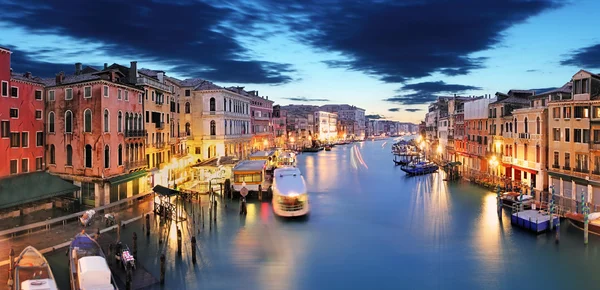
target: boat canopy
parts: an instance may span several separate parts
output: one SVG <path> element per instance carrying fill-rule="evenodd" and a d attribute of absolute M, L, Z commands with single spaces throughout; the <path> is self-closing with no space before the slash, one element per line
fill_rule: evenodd
<path fill-rule="evenodd" d="M 88 256 L 78 259 L 78 278 L 81 289 L 103 289 L 114 289 L 111 283 L 111 272 L 104 258 L 100 256 Z"/>
<path fill-rule="evenodd" d="M 591 220 L 595 220 L 600 218 L 600 212 L 593 212 L 595 213 L 591 213 L 588 215 L 588 219 Z"/>
<path fill-rule="evenodd" d="M 284 167 L 275 169 L 274 173 L 274 177 L 275 181 L 273 187 L 274 185 L 274 192 L 278 192 L 278 194 L 286 196 L 293 196 L 307 193 L 307 189 L 305 181 L 301 174 L 300 169 L 293 167 Z"/>
<path fill-rule="evenodd" d="M 236 171 L 261 171 L 265 168 L 266 164 L 266 160 L 246 160 L 237 164 L 233 169 L 234 173 Z"/>
<path fill-rule="evenodd" d="M 276 155 L 276 151 L 272 150 L 269 150 L 265 151 L 258 151 L 250 155 L 249 158 L 252 160 L 265 160 L 269 158 L 269 157 L 273 157 Z"/>
<path fill-rule="evenodd" d="M 21 288 L 19 289 L 26 290 L 58 290 L 58 288 L 56 285 L 55 281 L 51 279 L 31 279 L 33 280 L 28 280 L 21 282 Z"/>

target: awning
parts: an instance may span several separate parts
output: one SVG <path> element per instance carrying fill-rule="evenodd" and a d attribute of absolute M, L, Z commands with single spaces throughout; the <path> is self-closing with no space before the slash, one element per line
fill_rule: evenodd
<path fill-rule="evenodd" d="M 514 165 L 513 164 L 513 168 L 514 168 L 521 171 L 527 172 L 531 174 L 538 174 L 538 171 L 536 170 L 526 168 Z"/>
<path fill-rule="evenodd" d="M 165 196 L 169 196 L 178 195 L 180 192 L 177 190 L 171 189 L 160 185 L 156 185 L 153 189 L 153 191 L 161 195 Z"/>
<path fill-rule="evenodd" d="M 108 182 L 112 184 L 113 185 L 115 185 L 123 183 L 143 177 L 147 175 L 147 172 L 144 170 L 140 170 L 142 171 L 138 171 L 126 174 L 121 175 L 108 179 Z"/>
<path fill-rule="evenodd" d="M 79 190 L 79 187 L 58 177 L 45 172 L 35 172 L 33 173 L 23 174 L 0 179 L 0 208 L 6 208 L 15 206 L 73 192 Z"/>

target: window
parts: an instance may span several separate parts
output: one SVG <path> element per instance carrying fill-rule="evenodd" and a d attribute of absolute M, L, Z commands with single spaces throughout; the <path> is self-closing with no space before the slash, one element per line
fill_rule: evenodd
<path fill-rule="evenodd" d="M 19 117 L 19 110 L 16 108 L 10 108 L 10 117 L 16 119 Z"/>
<path fill-rule="evenodd" d="M 526 144 L 524 144 L 523 159 L 523 160 L 527 161 L 528 155 L 528 145 Z"/>
<path fill-rule="evenodd" d="M 528 128 L 528 120 L 527 116 L 524 120 L 524 133 L 529 133 Z"/>
<path fill-rule="evenodd" d="M 538 134 L 538 136 L 541 132 L 541 126 L 540 119 L 538 116 L 536 119 L 536 134 Z"/>
<path fill-rule="evenodd" d="M 65 133 L 72 133 L 73 131 L 73 115 L 71 111 L 66 111 L 65 114 Z"/>
<path fill-rule="evenodd" d="M 142 104 L 143 100 L 142 93 L 138 93 L 138 103 L 141 104 Z"/>
<path fill-rule="evenodd" d="M 35 100 L 42 100 L 42 91 L 40 90 L 36 90 L 35 93 Z"/>
<path fill-rule="evenodd" d="M 120 100 L 122 99 L 122 90 L 120 89 L 118 89 L 117 94 L 117 99 Z"/>
<path fill-rule="evenodd" d="M 92 146 L 88 144 L 86 144 L 85 147 L 84 155 L 85 161 L 85 168 L 92 168 Z"/>
<path fill-rule="evenodd" d="M 574 114 L 575 118 L 589 118 L 589 107 L 577 106 L 575 108 Z"/>
<path fill-rule="evenodd" d="M 583 129 L 582 132 L 582 143 L 589 143 L 590 141 L 590 130 L 588 129 Z"/>
<path fill-rule="evenodd" d="M 84 132 L 92 132 L 92 113 L 90 109 L 86 109 L 84 112 Z"/>
<path fill-rule="evenodd" d="M 536 162 L 539 163 L 541 162 L 541 152 L 540 147 L 538 144 L 536 147 Z"/>
<path fill-rule="evenodd" d="M 42 111 L 40 110 L 36 110 L 35 113 L 35 117 L 37 120 L 41 120 L 42 118 Z"/>
<path fill-rule="evenodd" d="M 11 137 L 10 136 L 10 121 L 1 121 L 1 135 L 0 137 L 5 138 Z"/>
<path fill-rule="evenodd" d="M 117 126 L 118 132 L 122 132 L 122 113 L 120 110 L 118 113 L 118 119 Z"/>
<path fill-rule="evenodd" d="M 105 86 L 107 85 L 103 86 L 103 96 L 107 98 L 109 97 L 109 86 Z"/>
<path fill-rule="evenodd" d="M 558 168 L 559 166 L 559 152 L 554 152 L 553 165 L 554 168 Z"/>
<path fill-rule="evenodd" d="M 563 168 L 569 170 L 570 168 L 570 153 L 566 152 L 564 153 L 565 155 L 565 163 Z"/>
<path fill-rule="evenodd" d="M 570 142 L 570 130 L 569 128 L 565 128 L 565 134 L 564 138 L 565 142 Z"/>
<path fill-rule="evenodd" d="M 87 86 L 85 87 L 84 88 L 84 98 L 91 98 L 92 96 L 92 88 L 91 86 Z"/>
<path fill-rule="evenodd" d="M 191 91 L 188 89 L 186 89 L 185 92 L 185 96 L 187 97 L 191 95 Z"/>
<path fill-rule="evenodd" d="M 21 146 L 24 148 L 28 148 L 29 146 L 29 133 L 27 132 L 22 132 L 21 135 Z"/>
<path fill-rule="evenodd" d="M 10 135 L 10 139 L 11 147 L 15 148 L 16 147 L 20 147 L 20 133 L 16 132 L 11 132 Z"/>
<path fill-rule="evenodd" d="M 72 153 L 73 155 L 72 147 L 71 145 L 67 145 L 66 152 L 66 166 L 72 166 Z"/>
<path fill-rule="evenodd" d="M 596 106 L 594 107 L 593 108 L 593 118 L 600 118 L 600 107 Z"/>
<path fill-rule="evenodd" d="M 43 146 L 43 132 L 36 132 L 36 146 L 39 147 Z"/>
<path fill-rule="evenodd" d="M 110 149 L 108 145 L 105 145 L 104 152 L 104 168 L 110 168 Z"/>
<path fill-rule="evenodd" d="M 18 160 L 10 160 L 10 174 L 17 174 L 18 172 Z"/>
<path fill-rule="evenodd" d="M 571 117 L 571 107 L 564 107 L 563 110 L 563 118 L 566 119 L 570 119 Z"/>
<path fill-rule="evenodd" d="M 215 98 L 210 98 L 210 111 L 212 112 L 216 111 L 216 107 Z"/>
<path fill-rule="evenodd" d="M 596 143 L 600 143 L 600 130 L 594 130 L 593 133 L 593 142 Z"/>
<path fill-rule="evenodd" d="M 151 101 L 154 101 L 155 97 L 155 92 L 153 91 L 152 90 Z"/>
<path fill-rule="evenodd" d="M 577 143 L 581 143 L 582 141 L 582 130 L 580 129 L 574 129 L 574 142 Z"/>
<path fill-rule="evenodd" d="M 553 128 L 553 141 L 560 141 L 560 128 Z"/>
<path fill-rule="evenodd" d="M 122 146 L 121 143 L 118 147 L 118 165 L 121 166 L 123 165 L 122 156 Z"/>
<path fill-rule="evenodd" d="M 8 82 L 6 81 L 2 81 L 1 93 L 2 97 L 8 97 Z"/>
<path fill-rule="evenodd" d="M 66 88 L 65 91 L 65 100 L 72 100 L 73 98 L 73 89 L 71 88 Z"/>
<path fill-rule="evenodd" d="M 22 173 L 26 173 L 29 172 L 29 159 L 22 159 L 21 162 L 21 171 Z"/>
<path fill-rule="evenodd" d="M 190 104 L 191 103 L 187 102 L 185 104 L 185 113 L 188 114 L 189 114 L 191 110 L 190 108 Z"/>
<path fill-rule="evenodd" d="M 589 93 L 589 79 L 582 79 L 581 82 L 581 93 L 584 94 Z"/>
<path fill-rule="evenodd" d="M 35 159 L 36 163 L 36 171 L 37 169 L 39 171 L 43 169 L 43 159 L 42 157 L 38 157 Z"/>
<path fill-rule="evenodd" d="M 18 87 L 11 87 L 11 97 L 14 98 L 18 98 Z"/>
<path fill-rule="evenodd" d="M 214 136 L 215 134 L 216 136 L 216 122 L 213 120 L 211 120 L 210 123 L 210 135 Z"/>
<path fill-rule="evenodd" d="M 185 124 L 185 131 L 187 136 L 190 136 L 191 134 L 190 124 L 189 122 Z"/>
<path fill-rule="evenodd" d="M 55 159 L 55 147 L 52 143 L 50 146 L 49 155 L 50 153 L 50 159 L 49 157 L 50 161 L 50 164 L 56 164 Z"/>
<path fill-rule="evenodd" d="M 109 113 L 108 109 L 105 109 L 104 112 L 104 132 L 109 132 Z"/>
<path fill-rule="evenodd" d="M 124 99 L 125 101 L 129 101 L 129 96 L 128 91 L 124 91 Z"/>
<path fill-rule="evenodd" d="M 576 165 L 575 170 L 579 172 L 582 172 L 587 173 L 588 171 L 588 156 L 585 154 L 576 154 Z"/>
<path fill-rule="evenodd" d="M 50 90 L 49 92 L 48 90 L 48 101 L 55 101 L 55 92 L 54 90 Z"/>

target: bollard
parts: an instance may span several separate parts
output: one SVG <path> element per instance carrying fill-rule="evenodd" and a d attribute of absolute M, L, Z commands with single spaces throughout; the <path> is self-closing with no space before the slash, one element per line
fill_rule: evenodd
<path fill-rule="evenodd" d="M 560 221 L 559 221 L 556 226 L 555 229 L 556 233 L 555 231 L 555 243 L 558 244 L 560 240 Z"/>
<path fill-rule="evenodd" d="M 589 222 L 586 220 L 584 224 L 584 245 L 587 245 L 588 244 L 588 240 L 589 230 L 588 231 L 589 226 Z"/>
<path fill-rule="evenodd" d="M 149 214 L 146 214 L 146 236 L 150 236 L 150 218 Z"/>
<path fill-rule="evenodd" d="M 213 217 L 214 215 L 214 220 L 216 223 L 217 217 L 217 202 L 215 199 L 213 208 L 214 212 Z"/>
<path fill-rule="evenodd" d="M 262 185 L 259 184 L 258 187 L 258 195 L 259 201 L 262 201 L 262 192 L 263 194 L 262 189 Z"/>
<path fill-rule="evenodd" d="M 126 273 L 126 290 L 131 290 L 132 288 L 132 273 L 131 264 L 127 264 Z"/>
<path fill-rule="evenodd" d="M 137 258 L 137 235 L 135 231 L 133 234 L 133 254 L 134 258 L 138 259 Z"/>
<path fill-rule="evenodd" d="M 14 265 L 14 261 L 15 255 L 14 249 L 11 248 L 9 252 L 9 270 L 8 285 L 12 290 L 13 282 L 14 284 L 13 278 L 13 274 L 14 268 L 13 270 Z"/>
<path fill-rule="evenodd" d="M 223 183 L 221 183 L 219 184 L 220 188 L 221 200 L 223 200 L 225 195 L 223 191 Z"/>
<path fill-rule="evenodd" d="M 205 217 L 204 216 L 204 212 L 203 207 L 201 207 L 201 211 L 202 219 L 201 217 L 202 221 L 202 228 L 204 228 L 204 223 L 205 225 L 204 221 Z"/>
<path fill-rule="evenodd" d="M 181 256 L 182 256 L 182 234 L 180 229 L 178 227 L 177 229 L 177 239 L 178 255 Z"/>
<path fill-rule="evenodd" d="M 117 236 L 117 242 L 121 241 L 120 240 L 121 228 L 120 224 L 121 226 L 121 222 L 119 220 L 116 224 Z"/>
<path fill-rule="evenodd" d="M 192 260 L 193 264 L 195 264 L 197 263 L 196 256 L 196 240 L 195 236 L 192 236 L 191 240 L 192 252 Z"/>
<path fill-rule="evenodd" d="M 160 284 L 163 285 L 164 285 L 165 279 L 165 270 L 166 272 L 165 265 L 165 259 L 166 259 L 164 254 L 161 254 L 160 259 Z"/>

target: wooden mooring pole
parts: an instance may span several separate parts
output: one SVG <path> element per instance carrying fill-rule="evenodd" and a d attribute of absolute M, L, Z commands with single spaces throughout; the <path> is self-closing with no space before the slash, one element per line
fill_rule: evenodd
<path fill-rule="evenodd" d="M 135 231 L 132 236 L 133 242 L 133 255 L 136 260 L 137 258 L 137 235 Z"/>
<path fill-rule="evenodd" d="M 161 254 L 160 259 L 160 284 L 163 285 L 164 285 L 165 281 L 165 277 L 166 265 L 165 261 L 166 259 L 164 254 Z"/>
<path fill-rule="evenodd" d="M 196 237 L 194 236 L 193 235 L 191 239 L 192 255 L 192 263 L 195 264 L 197 263 L 196 256 Z"/>
<path fill-rule="evenodd" d="M 150 236 L 150 218 L 149 214 L 146 214 L 145 218 L 146 220 L 146 236 Z"/>
<path fill-rule="evenodd" d="M 13 280 L 14 264 L 15 252 L 13 248 L 11 248 L 9 252 L 9 268 L 8 275 L 9 275 L 8 279 L 8 283 L 7 283 L 11 290 L 14 282 Z"/>
<path fill-rule="evenodd" d="M 182 234 L 180 229 L 178 227 L 177 229 L 177 240 L 178 254 L 181 258 L 182 254 Z"/>

